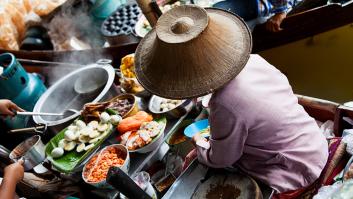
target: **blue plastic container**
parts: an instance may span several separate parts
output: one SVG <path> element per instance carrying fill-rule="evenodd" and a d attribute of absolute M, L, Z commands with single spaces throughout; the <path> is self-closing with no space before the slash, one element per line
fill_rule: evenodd
<path fill-rule="evenodd" d="M 8 99 L 12 101 L 22 108 L 28 111 L 32 111 L 37 101 L 40 97 L 46 90 L 45 86 L 39 77 L 35 74 L 28 74 L 18 61 L 16 59 L 13 54 L 6 53 L 0 55 L 0 65 L 5 66 L 3 74 L 0 77 L 0 99 Z M 25 127 L 30 117 L 26 116 L 17 116 L 11 119 L 6 119 L 5 122 L 10 128 L 21 128 Z"/>
<path fill-rule="evenodd" d="M 203 119 L 205 120 L 202 120 L 195 122 L 191 124 L 187 127 L 185 128 L 184 132 L 185 136 L 189 137 L 190 138 L 191 138 L 197 133 L 204 129 L 206 129 L 209 125 L 208 119 Z M 204 136 L 207 137 L 209 136 Z"/>
<path fill-rule="evenodd" d="M 25 70 L 24 69 L 18 62 L 13 55 L 9 53 L 5 53 L 0 55 L 0 65 L 3 66 L 7 65 L 8 66 L 4 68 L 3 74 L 1 75 L 0 84 L 0 98 L 5 99 L 12 99 L 14 98 L 28 86 L 29 81 L 29 77 Z"/>
<path fill-rule="evenodd" d="M 96 0 L 92 8 L 91 9 L 91 13 L 95 18 L 99 19 L 103 19 L 103 20 L 109 16 L 121 6 L 125 4 L 126 4 L 126 0 Z"/>

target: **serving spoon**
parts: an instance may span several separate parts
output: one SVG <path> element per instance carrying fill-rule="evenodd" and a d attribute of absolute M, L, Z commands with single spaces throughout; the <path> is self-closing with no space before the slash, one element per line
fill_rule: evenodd
<path fill-rule="evenodd" d="M 74 114 L 79 113 L 79 111 L 74 109 L 68 109 L 63 112 L 61 113 L 53 113 L 37 112 L 29 112 L 23 111 L 25 112 L 21 112 L 17 111 L 13 113 L 15 113 L 15 115 L 32 116 L 61 116 L 68 115 L 68 113 Z"/>

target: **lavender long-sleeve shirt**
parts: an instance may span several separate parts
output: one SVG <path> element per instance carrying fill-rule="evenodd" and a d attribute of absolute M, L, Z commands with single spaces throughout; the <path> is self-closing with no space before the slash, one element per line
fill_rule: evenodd
<path fill-rule="evenodd" d="M 226 85 L 214 93 L 210 101 L 210 125 L 211 131 L 210 146 L 208 150 L 198 147 L 198 160 L 210 166 L 217 168 L 233 166 L 237 166 L 250 175 L 263 182 L 280 192 L 293 190 L 310 185 L 318 178 L 327 161 L 328 155 L 328 143 L 313 118 L 309 116 L 298 102 L 286 77 L 281 72 L 257 55 L 251 55 L 247 64 L 240 74 Z"/>

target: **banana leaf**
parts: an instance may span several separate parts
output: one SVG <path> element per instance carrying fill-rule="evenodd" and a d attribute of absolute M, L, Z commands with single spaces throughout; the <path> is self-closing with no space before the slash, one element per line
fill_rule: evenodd
<path fill-rule="evenodd" d="M 64 134 L 67 129 L 68 128 L 66 128 L 61 131 L 46 144 L 45 151 L 47 158 L 58 171 L 65 173 L 70 173 L 84 160 L 99 146 L 104 142 L 106 138 L 108 138 L 115 129 L 113 125 L 110 124 L 110 128 L 104 132 L 106 136 L 97 142 L 95 143 L 94 147 L 86 151 L 85 151 L 78 153 L 75 149 L 69 152 L 65 151 L 64 155 L 58 158 L 54 158 L 51 156 L 51 152 L 54 148 L 58 147 L 58 144 L 61 139 L 64 139 Z"/>

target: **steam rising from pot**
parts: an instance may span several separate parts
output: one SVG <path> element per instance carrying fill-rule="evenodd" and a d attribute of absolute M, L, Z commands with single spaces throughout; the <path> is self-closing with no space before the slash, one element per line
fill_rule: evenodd
<path fill-rule="evenodd" d="M 51 38 L 54 44 L 55 50 L 81 50 L 93 48 L 100 47 L 102 46 L 103 42 L 99 27 L 95 23 L 93 19 L 89 14 L 89 7 L 87 1 L 82 0 L 77 3 L 64 5 L 60 11 L 56 14 L 47 26 Z"/>
<path fill-rule="evenodd" d="M 90 15 L 88 1 L 84 0 L 79 0 L 81 1 L 69 5 L 65 4 L 61 9 L 46 26 L 48 30 L 56 51 L 64 51 L 69 50 L 72 52 L 66 53 L 62 53 L 60 57 L 56 57 L 54 61 L 59 62 L 75 64 L 79 64 L 76 66 L 68 66 L 62 65 L 55 67 L 50 67 L 46 71 L 48 79 L 48 84 L 51 85 L 62 77 L 75 70 L 87 64 L 93 63 L 102 58 L 112 59 L 98 50 L 102 48 L 104 41 L 103 37 L 100 32 L 100 28 L 96 24 Z M 84 52 L 79 50 L 87 50 Z M 87 49 L 93 49 L 88 51 Z"/>

